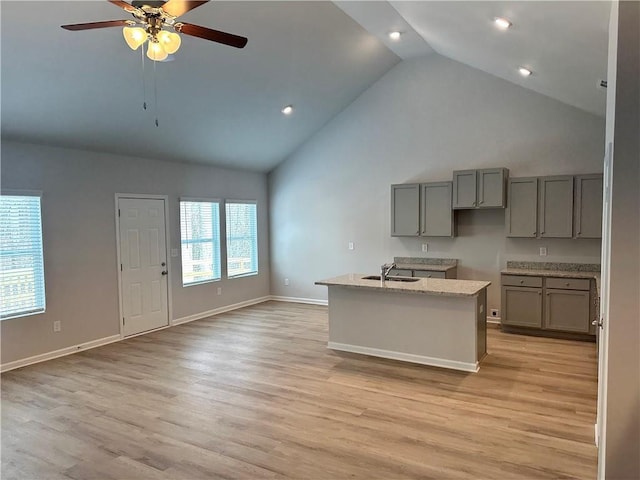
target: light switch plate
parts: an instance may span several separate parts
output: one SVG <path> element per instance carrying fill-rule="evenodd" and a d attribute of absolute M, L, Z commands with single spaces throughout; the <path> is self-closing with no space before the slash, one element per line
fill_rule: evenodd
<path fill-rule="evenodd" d="M 423 243 L 422 246 L 422 252 L 427 252 L 428 250 L 428 245 L 427 243 Z"/>
<path fill-rule="evenodd" d="M 350 250 L 354 250 L 354 242 L 349 242 L 348 245 L 348 249 Z"/>
<path fill-rule="evenodd" d="M 222 287 L 218 287 L 217 290 L 217 295 L 222 295 Z"/>
<path fill-rule="evenodd" d="M 547 256 L 547 247 L 540 247 L 539 251 L 539 255 L 542 256 Z"/>
<path fill-rule="evenodd" d="M 171 253 L 171 257 L 177 257 L 179 256 L 179 252 L 177 248 L 171 248 L 170 255 Z"/>
<path fill-rule="evenodd" d="M 290 279 L 286 278 L 284 280 L 284 285 L 287 286 L 289 285 L 289 280 Z"/>

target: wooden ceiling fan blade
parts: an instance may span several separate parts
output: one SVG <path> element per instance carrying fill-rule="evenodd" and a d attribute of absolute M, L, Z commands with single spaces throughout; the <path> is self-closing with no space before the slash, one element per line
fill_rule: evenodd
<path fill-rule="evenodd" d="M 66 25 L 62 25 L 61 28 L 72 31 L 76 31 L 94 29 L 113 27 L 122 26 L 128 26 L 133 22 L 126 20 L 114 20 L 110 21 L 95 22 L 87 23 Z"/>
<path fill-rule="evenodd" d="M 130 13 L 132 13 L 138 9 L 130 4 L 124 1 L 118 0 L 107 0 L 111 3 L 121 8 Z"/>
<path fill-rule="evenodd" d="M 175 17 L 183 15 L 189 11 L 198 7 L 208 2 L 208 0 L 200 1 L 178 0 L 169 0 L 161 7 L 165 12 Z"/>
<path fill-rule="evenodd" d="M 185 23 L 178 23 L 174 28 L 181 33 L 197 37 L 238 48 L 244 48 L 247 43 L 247 38 L 219 31 L 196 25 Z"/>

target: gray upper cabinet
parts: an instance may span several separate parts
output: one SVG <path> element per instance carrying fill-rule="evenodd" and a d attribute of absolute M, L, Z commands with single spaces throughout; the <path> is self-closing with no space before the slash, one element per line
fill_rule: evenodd
<path fill-rule="evenodd" d="M 496 168 L 492 169 L 453 171 L 453 209 L 504 208 L 506 204 L 506 198 L 505 189 L 509 171 L 505 168 Z"/>
<path fill-rule="evenodd" d="M 579 175 L 575 177 L 574 219 L 574 236 L 577 238 L 601 238 L 602 234 L 602 218 L 603 178 L 602 174 L 592 174 L 590 175 Z"/>
<path fill-rule="evenodd" d="M 574 176 L 555 176 L 553 177 L 541 177 L 539 180 L 539 226 L 538 231 L 541 238 L 571 238 L 573 231 L 573 206 L 574 194 L 573 190 L 574 180 Z"/>
<path fill-rule="evenodd" d="M 449 237 L 454 237 L 454 220 L 452 206 L 452 182 L 437 182 L 421 184 L 421 225 L 420 236 Z"/>
<path fill-rule="evenodd" d="M 509 178 L 508 183 L 508 196 L 509 200 L 505 215 L 506 233 L 507 237 L 534 238 L 537 236 L 537 211 L 538 189 L 538 177 L 530 177 L 528 178 Z"/>
<path fill-rule="evenodd" d="M 420 211 L 420 184 L 400 184 L 398 185 L 391 185 L 391 236 L 418 236 L 420 231 Z"/>
<path fill-rule="evenodd" d="M 478 208 L 504 208 L 506 204 L 506 200 L 505 183 L 508 176 L 508 171 L 504 168 L 489 169 L 479 170 L 477 174 L 478 194 Z"/>
<path fill-rule="evenodd" d="M 477 170 L 465 170 L 461 171 L 453 171 L 453 208 L 475 208 L 477 205 Z"/>

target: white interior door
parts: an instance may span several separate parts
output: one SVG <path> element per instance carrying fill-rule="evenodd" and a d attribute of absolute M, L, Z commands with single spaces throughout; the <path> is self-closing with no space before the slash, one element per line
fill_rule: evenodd
<path fill-rule="evenodd" d="M 168 325 L 168 287 L 165 216 L 165 203 L 164 199 L 120 198 L 118 202 L 119 216 L 119 233 L 121 272 L 121 296 L 123 320 L 123 335 L 128 336 Z"/>

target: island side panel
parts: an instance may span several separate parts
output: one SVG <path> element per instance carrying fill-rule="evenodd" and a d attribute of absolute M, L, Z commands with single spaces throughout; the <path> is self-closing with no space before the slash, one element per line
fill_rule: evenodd
<path fill-rule="evenodd" d="M 477 298 L 473 296 L 446 296 L 382 291 L 335 286 L 329 286 L 329 348 L 426 364 L 469 371 L 477 371 Z"/>
<path fill-rule="evenodd" d="M 485 288 L 476 296 L 477 308 L 477 328 L 476 330 L 477 334 L 476 343 L 477 347 L 476 349 L 477 361 L 480 362 L 487 352 L 487 311 L 486 307 L 487 289 Z"/>

